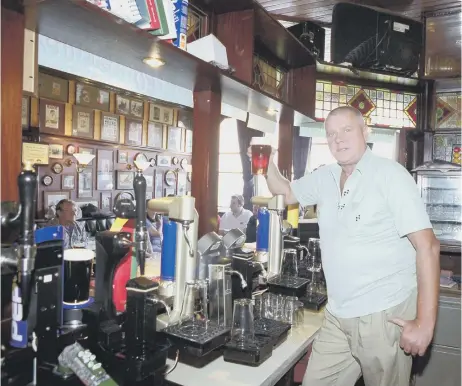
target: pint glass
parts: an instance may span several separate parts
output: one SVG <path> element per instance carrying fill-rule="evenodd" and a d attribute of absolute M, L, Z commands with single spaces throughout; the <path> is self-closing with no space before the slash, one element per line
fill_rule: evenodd
<path fill-rule="evenodd" d="M 252 164 L 252 174 L 257 175 L 266 175 L 268 169 L 269 161 L 272 150 L 270 139 L 265 137 L 253 137 L 250 143 L 252 156 L 251 160 Z"/>
<path fill-rule="evenodd" d="M 89 299 L 90 295 L 90 280 L 92 268 L 92 262 L 95 256 L 94 252 L 88 249 L 68 249 L 64 251 L 64 284 L 63 303 L 69 305 L 77 305 L 86 303 Z"/>

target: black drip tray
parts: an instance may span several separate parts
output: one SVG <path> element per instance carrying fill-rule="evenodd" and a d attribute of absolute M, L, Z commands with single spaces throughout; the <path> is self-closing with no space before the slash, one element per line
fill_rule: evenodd
<path fill-rule="evenodd" d="M 323 294 L 315 294 L 315 295 L 308 297 L 302 297 L 298 299 L 304 304 L 304 308 L 311 310 L 319 311 L 321 307 L 323 307 L 327 301 L 327 296 Z"/>
<path fill-rule="evenodd" d="M 242 344 L 232 340 L 226 344 L 223 356 L 225 362 L 229 362 L 256 367 L 272 356 L 273 344 L 272 338 L 268 336 L 260 336 L 256 335 L 254 342 L 246 342 L 243 346 Z"/>
<path fill-rule="evenodd" d="M 270 292 L 273 293 L 289 296 L 301 297 L 305 294 L 307 285 L 310 280 L 308 279 L 296 277 L 292 278 L 287 278 L 278 276 L 270 279 L 267 283 Z"/>
<path fill-rule="evenodd" d="M 204 333 L 194 336 L 188 333 L 189 327 L 192 327 L 192 323 L 187 322 L 180 325 L 179 324 L 167 327 L 162 331 L 168 338 L 176 348 L 180 350 L 180 356 L 187 354 L 198 357 L 201 357 L 222 346 L 229 341 L 230 332 L 230 328 L 220 326 L 213 322 L 209 322 L 207 329 Z"/>
<path fill-rule="evenodd" d="M 255 334 L 258 336 L 265 336 L 270 338 L 275 349 L 278 346 L 287 339 L 288 333 L 291 328 L 290 324 L 275 320 L 266 318 L 262 318 L 255 320 L 254 327 L 255 325 Z"/>

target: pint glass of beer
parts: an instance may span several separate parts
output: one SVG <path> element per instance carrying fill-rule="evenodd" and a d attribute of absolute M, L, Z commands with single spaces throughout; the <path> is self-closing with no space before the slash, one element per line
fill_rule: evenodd
<path fill-rule="evenodd" d="M 90 282 L 92 267 L 92 263 L 95 256 L 94 252 L 88 249 L 77 248 L 79 249 L 66 249 L 64 252 L 64 284 L 63 303 L 66 305 L 80 305 L 88 302 L 90 295 Z"/>
<path fill-rule="evenodd" d="M 272 150 L 271 142 L 269 138 L 263 137 L 253 137 L 250 143 L 252 156 L 251 160 L 252 164 L 252 174 L 257 175 L 266 175 L 268 169 L 269 161 Z"/>

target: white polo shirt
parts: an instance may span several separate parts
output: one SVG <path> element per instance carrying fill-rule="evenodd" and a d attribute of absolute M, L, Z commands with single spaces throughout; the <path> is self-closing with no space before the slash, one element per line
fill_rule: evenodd
<path fill-rule="evenodd" d="M 219 229 L 222 230 L 229 230 L 238 228 L 244 232 L 250 219 L 254 213 L 246 209 L 242 209 L 241 213 L 236 217 L 231 211 L 224 213 L 220 220 L 220 224 Z"/>
<path fill-rule="evenodd" d="M 414 180 L 404 167 L 394 161 L 376 156 L 368 147 L 352 175 L 347 179 L 342 195 L 340 191 L 341 166 L 334 164 L 322 167 L 291 184 L 292 190 L 299 203 L 304 206 L 317 204 L 317 213 L 321 242 L 323 267 L 328 289 L 328 302 L 327 309 L 334 315 L 341 318 L 350 318 L 362 316 L 385 310 L 404 301 L 417 286 L 416 273 L 416 251 L 406 236 L 411 233 L 432 227 Z"/>

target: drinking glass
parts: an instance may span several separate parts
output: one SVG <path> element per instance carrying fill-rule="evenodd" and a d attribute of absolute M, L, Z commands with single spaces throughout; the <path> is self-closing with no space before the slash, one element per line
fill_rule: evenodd
<path fill-rule="evenodd" d="M 251 299 L 238 299 L 234 301 L 233 318 L 233 322 L 231 336 L 234 341 L 239 345 L 243 346 L 249 343 L 254 341 L 255 333 L 254 323 L 253 306 Z"/>
<path fill-rule="evenodd" d="M 283 316 L 282 321 L 283 321 L 292 325 L 295 325 L 296 321 L 296 304 L 298 301 L 298 297 L 288 296 L 285 298 Z"/>
<path fill-rule="evenodd" d="M 206 280 L 195 280 L 186 283 L 180 318 L 180 330 L 183 334 L 196 337 L 206 333 L 208 328 L 207 299 L 208 286 Z"/>
<path fill-rule="evenodd" d="M 252 175 L 266 175 L 268 169 L 269 161 L 272 150 L 270 139 L 266 137 L 253 137 L 250 142 L 252 156 L 251 160 L 252 166 Z"/>
<path fill-rule="evenodd" d="M 298 257 L 296 249 L 284 249 L 283 254 L 282 264 L 281 271 L 281 278 L 288 280 L 298 277 Z"/>
<path fill-rule="evenodd" d="M 322 268 L 321 251 L 320 244 L 320 240 L 315 238 L 310 238 L 308 241 L 308 248 L 309 254 L 307 257 L 307 267 L 308 271 L 313 272 L 320 272 Z"/>

